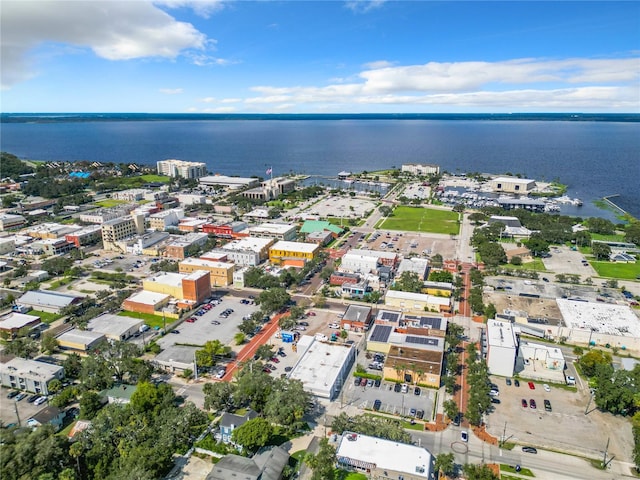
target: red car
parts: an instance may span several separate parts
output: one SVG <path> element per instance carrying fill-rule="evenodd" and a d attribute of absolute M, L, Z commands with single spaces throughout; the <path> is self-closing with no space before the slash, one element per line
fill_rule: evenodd
<path fill-rule="evenodd" d="M 531 390 L 535 390 L 535 386 L 533 382 L 528 382 L 528 385 Z"/>
<path fill-rule="evenodd" d="M 266 367 L 264 367 L 262 371 L 269 374 L 271 373 L 271 369 L 270 369 Z"/>
<path fill-rule="evenodd" d="M 272 362 L 276 363 L 280 363 L 280 361 L 277 357 L 273 357 L 269 360 Z"/>
<path fill-rule="evenodd" d="M 527 408 L 528 406 L 527 400 L 526 399 L 522 399 L 521 402 L 523 408 Z"/>
<path fill-rule="evenodd" d="M 308 314 L 310 316 L 316 316 L 316 313 L 312 311 L 309 311 Z"/>
<path fill-rule="evenodd" d="M 186 321 L 188 323 L 194 323 L 195 321 L 195 319 L 191 317 L 189 318 L 187 318 Z"/>

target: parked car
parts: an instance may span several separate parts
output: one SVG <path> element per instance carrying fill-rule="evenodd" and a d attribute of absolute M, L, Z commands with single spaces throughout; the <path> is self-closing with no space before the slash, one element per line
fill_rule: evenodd
<path fill-rule="evenodd" d="M 271 358 L 270 361 L 274 363 L 280 363 L 280 360 L 275 356 Z"/>
<path fill-rule="evenodd" d="M 374 402 L 373 406 L 373 410 L 376 411 L 378 411 L 380 409 L 382 402 L 378 399 L 377 398 Z"/>
<path fill-rule="evenodd" d="M 380 379 L 376 379 L 374 382 L 374 386 L 376 387 L 380 387 L 381 384 L 381 380 Z"/>
<path fill-rule="evenodd" d="M 526 399 L 522 399 L 521 402 L 522 407 L 524 408 L 528 408 L 528 404 Z"/>
<path fill-rule="evenodd" d="M 174 334 L 178 334 L 181 332 L 178 330 L 171 330 L 171 333 Z"/>
<path fill-rule="evenodd" d="M 549 412 L 553 411 L 552 410 L 551 404 L 549 400 L 545 399 L 544 401 L 544 405 L 545 411 Z"/>
<path fill-rule="evenodd" d="M 417 410 L 416 414 L 416 418 L 421 419 L 423 419 L 424 415 L 424 411 L 422 410 Z"/>
<path fill-rule="evenodd" d="M 301 321 L 297 323 L 302 326 L 307 327 L 309 326 L 309 323 L 305 321 Z"/>
<path fill-rule="evenodd" d="M 30 403 L 34 403 L 40 396 L 39 394 L 36 394 L 32 395 L 27 398 L 27 402 Z"/>
<path fill-rule="evenodd" d="M 396 383 L 394 386 L 394 390 L 396 393 L 401 392 L 402 386 L 400 383 Z"/>
<path fill-rule="evenodd" d="M 490 399 L 492 404 L 499 404 L 501 403 L 500 399 L 496 398 L 497 397 L 493 397 Z"/>
<path fill-rule="evenodd" d="M 15 401 L 20 401 L 27 397 L 27 394 L 23 392 L 21 393 L 20 393 L 15 397 Z"/>
<path fill-rule="evenodd" d="M 549 385 L 548 384 L 544 384 L 543 387 L 546 392 L 550 392 L 551 390 Z"/>
<path fill-rule="evenodd" d="M 506 379 L 506 384 L 507 386 L 511 386 L 512 384 L 512 380 L 509 378 Z"/>
<path fill-rule="evenodd" d="M 46 402 L 47 401 L 47 397 L 45 396 L 41 396 L 34 401 L 34 405 L 38 406 Z"/>
<path fill-rule="evenodd" d="M 370 388 L 373 387 L 373 380 L 371 379 L 370 378 L 367 382 L 366 386 Z"/>
<path fill-rule="evenodd" d="M 520 387 L 520 383 L 518 379 L 514 379 L 514 386 L 516 387 Z"/>
<path fill-rule="evenodd" d="M 464 430 L 462 431 L 461 432 L 461 440 L 464 442 L 468 442 L 468 437 L 469 439 L 468 432 L 469 431 Z"/>
<path fill-rule="evenodd" d="M 270 374 L 271 372 L 271 370 L 265 366 L 262 370 L 264 372 Z"/>
<path fill-rule="evenodd" d="M 340 327 L 341 326 L 337 323 L 332 323 L 328 325 L 329 328 L 334 329 L 339 329 Z"/>
<path fill-rule="evenodd" d="M 567 386 L 568 385 L 574 385 L 576 384 L 576 380 L 575 377 L 571 376 L 567 376 L 566 379 Z"/>
<path fill-rule="evenodd" d="M 495 397 L 499 396 L 499 391 L 495 389 L 491 389 L 489 393 L 490 396 Z"/>
<path fill-rule="evenodd" d="M 536 403 L 534 399 L 530 399 L 529 404 L 531 409 L 536 409 L 537 407 Z"/>
<path fill-rule="evenodd" d="M 414 408 L 411 408 L 410 411 L 410 416 L 416 417 L 415 416 L 417 412 L 418 411 Z"/>
<path fill-rule="evenodd" d="M 407 393 L 408 391 L 408 385 L 406 384 L 402 384 L 401 387 L 401 393 Z"/>
<path fill-rule="evenodd" d="M 528 382 L 528 385 L 531 390 L 535 390 L 535 384 L 532 382 Z"/>
<path fill-rule="evenodd" d="M 533 447 L 529 447 L 525 446 L 526 447 L 522 447 L 522 451 L 526 453 L 537 454 L 537 449 Z"/>
<path fill-rule="evenodd" d="M 222 379 L 226 373 L 226 369 L 221 369 L 217 371 L 216 378 L 218 379 Z"/>
<path fill-rule="evenodd" d="M 7 398 L 11 399 L 17 396 L 20 392 L 16 390 L 15 390 L 8 392 Z"/>
<path fill-rule="evenodd" d="M 367 383 L 367 379 L 363 377 L 360 380 L 360 386 L 365 387 L 366 387 Z"/>
<path fill-rule="evenodd" d="M 316 313 L 312 311 L 309 311 L 307 315 L 310 316 L 316 316 Z"/>
<path fill-rule="evenodd" d="M 354 386 L 359 386 L 360 384 L 360 377 L 356 377 L 354 380 Z"/>
<path fill-rule="evenodd" d="M 414 389 L 414 395 L 419 396 L 421 394 L 421 390 L 419 386 L 418 388 L 417 385 Z"/>

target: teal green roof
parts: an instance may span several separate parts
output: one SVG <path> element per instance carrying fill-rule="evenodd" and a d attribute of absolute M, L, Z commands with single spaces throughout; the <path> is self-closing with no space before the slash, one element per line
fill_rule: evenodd
<path fill-rule="evenodd" d="M 300 230 L 301 233 L 310 233 L 319 232 L 323 231 L 328 230 L 336 234 L 341 234 L 344 230 L 338 226 L 326 221 L 321 221 L 309 220 L 305 221 Z"/>

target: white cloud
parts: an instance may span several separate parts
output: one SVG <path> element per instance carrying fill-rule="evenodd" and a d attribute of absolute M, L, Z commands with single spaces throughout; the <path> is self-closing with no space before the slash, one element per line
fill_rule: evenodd
<path fill-rule="evenodd" d="M 366 13 L 372 10 L 379 8 L 384 4 L 386 0 L 349 0 L 345 2 L 346 9 L 347 8 L 355 13 Z"/>
<path fill-rule="evenodd" d="M 159 91 L 160 93 L 168 95 L 175 95 L 183 93 L 183 89 L 181 88 L 176 88 L 172 89 L 168 88 L 163 88 L 159 89 Z"/>
<path fill-rule="evenodd" d="M 224 8 L 224 2 L 220 0 L 155 0 L 154 3 L 158 5 L 165 6 L 170 9 L 181 8 L 190 8 L 198 15 L 204 18 L 209 18 L 213 12 L 214 13 Z"/>
<path fill-rule="evenodd" d="M 2 87 L 6 88 L 35 74 L 29 53 L 33 48 L 46 43 L 58 43 L 91 49 L 98 56 L 108 60 L 128 60 L 140 58 L 155 57 L 173 59 L 188 49 L 204 50 L 208 45 L 206 36 L 188 23 L 177 21 L 165 12 L 146 1 L 67 1 L 45 0 L 25 1 L 11 0 L 2 2 L 1 34 L 2 44 Z"/>
<path fill-rule="evenodd" d="M 298 111 L 323 110 L 329 105 L 337 111 L 347 111 L 358 106 L 404 106 L 427 105 L 445 108 L 455 106 L 471 108 L 475 107 L 488 111 L 503 108 L 522 110 L 563 110 L 582 109 L 596 111 L 638 111 L 637 85 L 640 78 L 637 58 L 593 59 L 576 58 L 555 60 L 526 58 L 497 62 L 454 62 L 448 63 L 430 62 L 426 64 L 395 67 L 376 62 L 382 68 L 369 68 L 359 73 L 357 79 L 347 83 L 335 83 L 323 86 L 290 87 L 256 86 L 250 89 L 258 95 L 244 99 L 247 105 L 275 110 L 285 103 L 289 109 L 296 104 Z"/>
<path fill-rule="evenodd" d="M 364 64 L 364 67 L 368 69 L 379 69 L 383 68 L 392 67 L 394 64 L 391 62 L 385 60 L 381 60 L 379 61 L 375 61 Z"/>

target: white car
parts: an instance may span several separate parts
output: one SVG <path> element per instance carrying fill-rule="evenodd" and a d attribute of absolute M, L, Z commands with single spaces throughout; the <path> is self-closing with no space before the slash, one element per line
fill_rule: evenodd
<path fill-rule="evenodd" d="M 45 396 L 41 396 L 34 401 L 34 405 L 36 405 L 38 406 L 46 402 L 47 401 L 47 397 Z"/>
<path fill-rule="evenodd" d="M 550 392 L 550 390 L 551 390 L 549 385 L 548 384 L 544 384 L 543 387 L 546 392 Z"/>
<path fill-rule="evenodd" d="M 340 327 L 340 325 L 336 323 L 332 323 L 328 325 L 330 327 L 328 328 L 335 329 L 339 329 Z"/>

